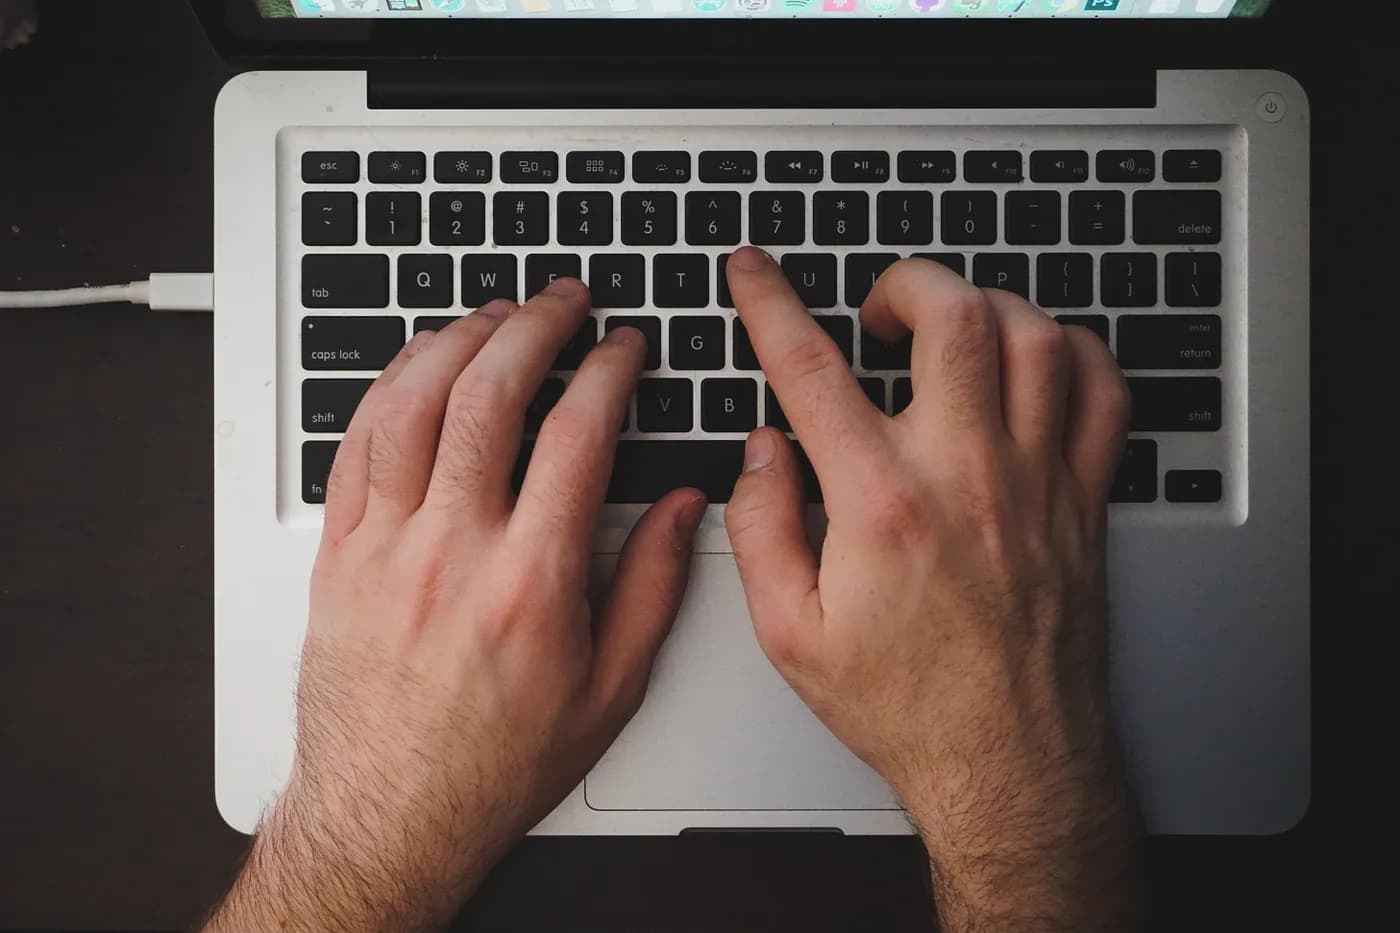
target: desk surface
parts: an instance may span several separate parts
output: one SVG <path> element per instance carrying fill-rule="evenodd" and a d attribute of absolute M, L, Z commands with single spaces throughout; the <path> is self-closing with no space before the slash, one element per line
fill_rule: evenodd
<path fill-rule="evenodd" d="M 211 327 L 208 319 L 112 307 L 0 315 L 0 740 L 0 929 L 177 929 L 191 925 L 222 888 L 245 842 L 220 822 L 212 794 L 212 694 Z M 1328 929 L 1363 929 L 1382 905 L 1381 861 L 1365 859 L 1394 828 L 1394 797 L 1383 793 L 1377 736 L 1394 735 L 1383 717 L 1386 655 L 1377 639 L 1394 639 L 1396 567 L 1400 566 L 1393 466 L 1375 451 L 1394 430 L 1395 380 L 1386 355 L 1398 347 L 1395 298 L 1371 292 L 1391 267 L 1399 198 L 1372 104 L 1396 83 L 1378 31 L 1357 26 L 1318 38 L 1314 56 L 1296 69 L 1313 94 L 1316 149 L 1314 358 L 1317 793 L 1305 827 L 1281 839 L 1153 839 L 1148 856 L 1159 915 L 1176 928 L 1286 929 L 1323 917 Z M 183 0 L 151 0 L 138 15 L 117 4 L 48 4 L 36 47 L 0 55 L 0 288 L 38 288 L 127 281 L 154 271 L 202 271 L 211 268 L 211 102 L 229 70 L 213 55 Z M 462 928 L 482 931 L 921 930 L 930 927 L 921 851 L 912 840 L 773 837 L 527 841 L 501 866 L 465 917 Z"/>

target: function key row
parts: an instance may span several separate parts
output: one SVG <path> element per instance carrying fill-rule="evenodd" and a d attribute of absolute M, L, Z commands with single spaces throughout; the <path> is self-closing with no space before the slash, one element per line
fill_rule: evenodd
<path fill-rule="evenodd" d="M 904 183 L 949 184 L 959 179 L 957 154 L 949 150 L 908 150 L 897 153 L 893 175 L 889 151 L 843 150 L 831 154 L 831 180 L 838 183 L 880 184 L 895 178 Z M 1151 150 L 1103 150 L 1094 156 L 1094 177 L 1102 183 L 1139 184 L 1157 180 L 1157 154 Z M 1013 184 L 1025 181 L 1024 158 L 1021 150 L 980 150 L 963 154 L 963 181 L 981 184 Z M 701 183 L 748 184 L 759 179 L 759 155 L 752 150 L 707 150 L 698 154 L 698 178 Z M 650 184 L 679 184 L 693 181 L 692 155 L 686 151 L 641 151 L 631 155 L 631 182 Z M 432 156 L 432 178 L 439 183 L 484 184 L 494 180 L 495 159 L 489 151 L 439 151 Z M 1085 150 L 1037 150 L 1030 153 L 1031 182 L 1072 184 L 1090 181 L 1090 155 Z M 825 155 L 818 151 L 770 151 L 763 155 L 763 176 L 768 183 L 817 183 L 825 180 Z M 499 156 L 500 180 L 508 184 L 552 184 L 560 178 L 559 154 L 552 151 L 505 151 Z M 1218 150 L 1168 150 L 1162 156 L 1162 178 L 1171 183 L 1215 183 L 1222 177 L 1222 153 Z M 614 184 L 626 181 L 625 156 L 621 151 L 573 151 L 565 155 L 565 175 L 570 183 Z M 418 184 L 428 180 L 427 156 L 421 151 L 374 151 L 368 155 L 368 181 L 377 184 Z M 312 151 L 302 154 L 302 179 L 309 184 L 357 183 L 360 176 L 360 155 L 352 151 Z"/>

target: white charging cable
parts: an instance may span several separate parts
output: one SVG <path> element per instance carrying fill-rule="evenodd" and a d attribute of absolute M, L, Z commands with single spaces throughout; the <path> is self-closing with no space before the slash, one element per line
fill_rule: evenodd
<path fill-rule="evenodd" d="M 213 310 L 213 275 L 208 273 L 156 273 L 145 281 L 131 282 L 127 284 L 42 291 L 0 291 L 0 309 L 27 309 L 56 308 L 122 302 L 146 306 L 155 311 L 192 311 L 209 312 Z"/>

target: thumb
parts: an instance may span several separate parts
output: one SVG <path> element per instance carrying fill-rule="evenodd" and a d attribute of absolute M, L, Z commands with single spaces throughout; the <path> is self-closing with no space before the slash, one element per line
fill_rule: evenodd
<path fill-rule="evenodd" d="M 612 584 L 604 599 L 596 630 L 594 682 L 599 701 L 605 707 L 625 706 L 633 711 L 645 694 L 653 662 L 677 615 L 689 576 L 694 538 L 707 506 L 705 496 L 693 489 L 680 489 L 669 493 L 647 511 L 630 533 L 621 552 Z"/>
<path fill-rule="evenodd" d="M 805 524 L 805 495 L 794 447 L 784 434 L 772 428 L 761 428 L 750 435 L 746 444 L 744 469 L 725 512 L 726 524 L 759 642 L 781 673 L 809 633 L 805 627 L 807 620 L 820 619 L 817 559 L 807 539 Z"/>

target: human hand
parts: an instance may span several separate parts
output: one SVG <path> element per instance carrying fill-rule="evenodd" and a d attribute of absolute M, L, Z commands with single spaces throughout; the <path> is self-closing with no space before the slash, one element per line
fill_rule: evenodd
<path fill-rule="evenodd" d="M 928 846 L 943 929 L 953 933 L 974 930 L 1130 930 L 1137 908 L 1132 815 L 1106 702 L 1106 502 L 1125 438 L 1130 396 L 1108 348 L 1087 330 L 1062 327 L 1014 294 L 977 289 L 935 262 L 898 262 L 879 279 L 861 310 L 861 324 L 876 337 L 893 341 L 912 332 L 913 403 L 893 419 L 871 406 L 839 351 L 794 294 L 780 269 L 762 252 L 745 248 L 728 260 L 729 287 L 766 376 L 820 480 L 829 524 L 819 557 L 808 544 L 797 456 L 786 436 L 770 428 L 754 432 L 726 518 L 759 641 L 780 672 L 836 736 L 886 779 L 902 799 Z"/>
<path fill-rule="evenodd" d="M 321 545 L 312 577 L 310 617 L 298 689 L 298 744 L 290 785 L 266 821 L 243 876 L 211 929 L 299 929 L 306 928 L 409 931 L 432 928 L 445 921 L 511 843 L 561 801 L 600 757 L 642 701 L 653 660 L 675 616 L 686 583 L 692 539 L 706 502 L 695 490 L 677 490 L 650 508 L 627 540 L 610 590 L 595 604 L 586 595 L 591 543 L 608 478 L 616 439 L 644 359 L 645 338 L 632 328 L 615 329 L 592 351 L 544 423 L 518 499 L 510 487 L 526 409 L 559 350 L 577 330 L 589 308 L 588 291 L 577 281 L 561 280 L 523 306 L 497 301 L 438 332 L 418 334 L 371 387 L 344 437 L 330 478 Z M 280 909 L 286 916 L 239 912 Z"/>

